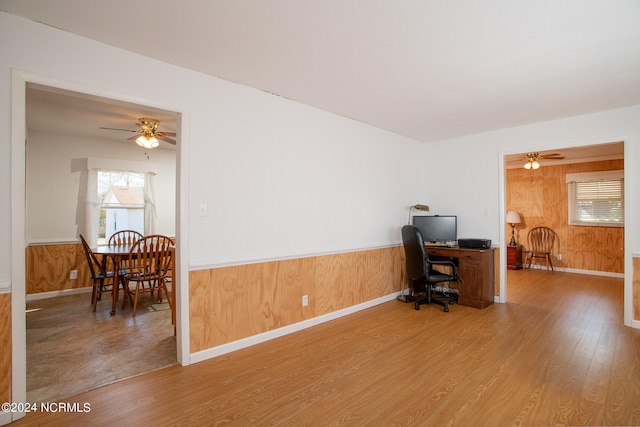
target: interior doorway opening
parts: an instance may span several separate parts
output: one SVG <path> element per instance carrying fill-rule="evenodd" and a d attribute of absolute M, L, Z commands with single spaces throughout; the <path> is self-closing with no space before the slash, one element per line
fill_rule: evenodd
<path fill-rule="evenodd" d="M 28 209 L 26 184 L 27 170 L 27 91 L 29 86 L 43 86 L 55 92 L 71 91 L 79 94 L 87 99 L 99 99 L 104 102 L 130 106 L 141 101 L 138 97 L 131 103 L 132 98 L 71 83 L 27 72 L 16 71 L 13 76 L 12 87 L 12 130 L 11 134 L 12 156 L 11 162 L 12 166 L 11 180 L 12 194 L 11 214 L 12 234 L 12 289 L 11 298 L 12 314 L 11 318 L 12 332 L 12 390 L 13 398 L 19 401 L 26 401 L 26 347 L 27 343 L 25 317 L 26 297 L 27 293 L 26 250 L 29 242 L 27 234 Z M 175 147 L 173 185 L 176 190 L 173 202 L 174 216 L 174 235 L 176 239 L 176 281 L 177 285 L 175 338 L 175 357 L 180 364 L 188 364 L 188 337 L 182 332 L 188 329 L 188 323 L 182 314 L 188 313 L 181 306 L 188 303 L 188 296 L 183 297 L 180 285 L 182 272 L 187 270 L 181 265 L 181 249 L 186 242 L 186 237 L 182 231 L 180 221 L 176 212 L 186 210 L 178 208 L 184 204 L 179 191 L 186 192 L 186 177 L 180 175 L 181 152 L 186 149 L 181 140 L 182 130 L 189 131 L 185 126 L 187 119 L 183 116 L 186 112 L 172 106 L 150 101 L 147 108 L 172 112 L 176 120 L 177 143 Z M 16 420 L 22 415 L 17 414 Z"/>

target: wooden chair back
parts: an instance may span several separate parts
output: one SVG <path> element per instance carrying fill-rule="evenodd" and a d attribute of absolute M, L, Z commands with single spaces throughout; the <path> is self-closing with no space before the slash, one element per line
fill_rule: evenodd
<path fill-rule="evenodd" d="M 92 279 L 95 280 L 106 277 L 107 273 L 105 267 L 101 261 L 99 260 L 97 256 L 91 249 L 83 235 L 79 235 L 80 239 L 82 243 Z"/>
<path fill-rule="evenodd" d="M 536 254 L 551 254 L 557 239 L 557 235 L 553 229 L 543 226 L 531 228 L 528 234 L 528 250 Z"/>
<path fill-rule="evenodd" d="M 138 301 L 138 297 L 141 292 L 150 292 L 152 295 L 157 289 L 158 295 L 158 301 L 162 301 L 162 293 L 163 291 L 172 310 L 173 310 L 173 304 L 168 289 L 166 281 L 166 277 L 171 265 L 171 257 L 173 249 L 173 242 L 169 237 L 161 235 L 146 236 L 137 241 L 132 247 L 127 261 L 129 265 L 129 271 L 123 276 L 126 283 L 126 292 L 128 292 L 133 306 L 133 315 L 135 318 Z M 135 283 L 135 289 L 131 289 L 130 285 L 131 281 Z"/>
<path fill-rule="evenodd" d="M 120 230 L 111 235 L 108 241 L 108 246 L 123 245 L 132 245 L 144 236 L 140 232 L 133 230 Z"/>

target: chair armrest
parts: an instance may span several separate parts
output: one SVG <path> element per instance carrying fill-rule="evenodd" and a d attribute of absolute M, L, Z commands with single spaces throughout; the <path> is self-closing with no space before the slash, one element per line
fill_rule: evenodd
<path fill-rule="evenodd" d="M 433 266 L 438 265 L 451 267 L 452 269 L 452 275 L 457 276 L 458 267 L 457 266 L 453 261 L 447 260 L 429 260 L 428 263 L 428 267 L 430 271 L 432 267 Z"/>

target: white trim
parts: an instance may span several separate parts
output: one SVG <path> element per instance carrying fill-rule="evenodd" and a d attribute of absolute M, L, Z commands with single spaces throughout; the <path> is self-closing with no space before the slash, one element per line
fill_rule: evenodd
<path fill-rule="evenodd" d="M 506 153 L 502 151 L 498 151 L 498 161 L 499 167 L 498 171 L 499 177 L 499 224 L 502 225 L 498 227 L 499 233 L 499 239 L 498 243 L 499 251 L 499 296 L 493 298 L 499 300 L 496 302 L 506 303 L 508 294 L 507 277 L 506 273 L 507 269 L 507 250 L 504 248 L 507 242 L 505 227 L 506 221 L 506 166 L 505 162 Z"/>
<path fill-rule="evenodd" d="M 92 287 L 85 287 L 81 288 L 67 289 L 52 291 L 30 294 L 26 295 L 26 302 L 28 302 L 45 299 L 63 296 L 88 293 L 92 293 Z"/>
<path fill-rule="evenodd" d="M 11 291 L 11 281 L 9 280 L 0 280 L 0 294 L 6 293 L 10 293 Z"/>
<path fill-rule="evenodd" d="M 303 321 L 270 331 L 259 334 L 194 353 L 190 354 L 190 362 L 195 363 L 216 357 L 245 348 L 315 326 L 328 321 L 334 320 L 389 301 L 396 300 L 399 294 L 398 291 L 394 293 L 372 300 Z"/>
<path fill-rule="evenodd" d="M 38 239 L 27 242 L 27 246 L 39 246 L 52 245 L 75 244 L 80 244 L 80 240 L 76 237 L 66 237 L 64 238 L 60 238 Z"/>
<path fill-rule="evenodd" d="M 505 156 L 524 152 L 545 151 L 549 149 L 553 150 L 594 145 L 605 144 L 614 141 L 622 141 L 624 145 L 624 160 L 625 200 L 631 200 L 631 194 L 634 183 L 630 178 L 631 172 L 634 168 L 630 161 L 633 157 L 634 145 L 628 135 L 605 138 L 598 138 L 564 144 L 555 144 L 551 146 L 534 145 L 527 149 L 507 147 L 499 151 L 499 195 L 501 208 L 499 230 L 500 242 L 506 242 L 505 237 L 506 195 L 506 175 Z M 624 225 L 625 257 L 624 268 L 627 274 L 623 274 L 624 280 L 624 287 L 623 310 L 624 325 L 640 329 L 640 321 L 633 320 L 633 278 L 631 273 L 633 269 L 632 256 L 632 240 L 634 223 Z M 501 251 L 500 270 L 500 298 L 502 302 L 507 302 L 506 293 L 507 289 L 506 276 L 506 251 Z M 625 203 L 625 218 L 633 218 L 632 203 Z M 583 274 L 593 274 L 584 270 Z M 503 295 L 503 283 L 505 292 Z"/>
<path fill-rule="evenodd" d="M 596 276 L 619 278 L 623 279 L 625 277 L 624 273 L 606 272 L 600 271 L 579 269 L 571 268 L 559 267 L 555 266 L 554 270 L 558 272 L 565 272 L 569 273 L 582 274 Z M 539 264 L 534 264 L 526 269 L 539 270 L 547 270 L 546 266 Z M 549 269 L 550 273 L 552 271 Z"/>
<path fill-rule="evenodd" d="M 11 111 L 11 252 L 12 256 L 11 265 L 12 296 L 11 300 L 12 332 L 11 379 L 11 402 L 26 402 L 26 317 L 23 309 L 26 303 L 26 256 L 25 252 L 26 244 L 26 155 L 25 151 L 26 139 L 26 84 L 28 80 L 28 74 L 13 68 L 12 73 Z M 13 413 L 10 418 L 14 421 L 24 417 L 26 413 Z"/>
<path fill-rule="evenodd" d="M 634 320 L 633 266 L 632 250 L 634 242 L 632 236 L 635 236 L 637 227 L 636 221 L 630 220 L 625 224 L 624 233 L 624 270 L 626 273 L 624 281 L 623 308 L 623 320 L 625 325 L 631 327 L 640 329 L 640 321 Z M 634 144 L 628 138 L 624 138 L 624 176 L 625 180 L 624 195 L 625 200 L 631 201 L 635 183 L 630 179 L 634 167 L 632 164 L 631 159 L 635 158 L 634 152 Z M 624 212 L 625 218 L 632 218 L 637 217 L 637 212 L 633 212 L 633 203 L 624 203 Z"/>
<path fill-rule="evenodd" d="M 33 83 L 166 110 L 176 112 L 180 119 L 177 124 L 178 143 L 176 149 L 176 215 L 177 259 L 176 266 L 179 292 L 176 301 L 177 360 L 183 365 L 189 364 L 189 302 L 187 261 L 188 257 L 188 176 L 189 114 L 188 108 L 157 101 L 153 101 L 60 79 L 24 70 L 12 68 L 11 102 L 11 272 L 12 308 L 24 307 L 26 303 L 25 249 L 26 245 L 26 208 L 25 204 L 26 192 L 25 172 L 26 164 L 25 150 L 26 130 L 26 87 L 28 83 Z M 12 312 L 12 349 L 11 398 L 13 402 L 26 402 L 26 322 L 23 310 L 15 309 Z M 12 414 L 12 421 L 24 417 L 24 413 Z"/>

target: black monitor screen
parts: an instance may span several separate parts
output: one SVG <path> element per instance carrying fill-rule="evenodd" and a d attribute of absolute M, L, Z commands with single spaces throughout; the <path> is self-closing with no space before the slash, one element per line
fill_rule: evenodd
<path fill-rule="evenodd" d="M 413 224 L 420 230 L 425 242 L 437 242 L 441 243 L 446 242 L 453 242 L 457 240 L 457 216 L 450 215 L 444 216 L 435 215 L 437 216 L 413 216 Z"/>

